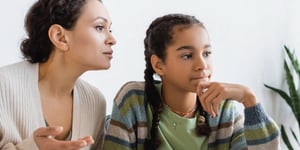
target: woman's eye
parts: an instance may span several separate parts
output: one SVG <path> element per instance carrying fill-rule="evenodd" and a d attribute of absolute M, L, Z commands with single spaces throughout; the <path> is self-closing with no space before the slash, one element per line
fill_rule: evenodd
<path fill-rule="evenodd" d="M 181 57 L 185 60 L 186 60 L 191 58 L 192 56 L 192 54 L 186 54 Z"/>
<path fill-rule="evenodd" d="M 95 30 L 102 31 L 104 27 L 102 26 L 96 26 L 95 28 L 97 29 Z"/>
<path fill-rule="evenodd" d="M 212 52 L 210 51 L 206 51 L 208 52 L 204 52 L 203 55 L 205 57 L 209 57 L 209 54 L 210 56 Z"/>

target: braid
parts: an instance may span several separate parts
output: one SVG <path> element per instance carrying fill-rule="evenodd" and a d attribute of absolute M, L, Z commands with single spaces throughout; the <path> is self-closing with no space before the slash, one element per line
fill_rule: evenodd
<path fill-rule="evenodd" d="M 159 116 L 163 109 L 163 105 L 159 94 L 154 85 L 153 74 L 150 69 L 146 69 L 147 75 L 145 75 L 145 80 L 146 80 L 145 84 L 146 98 L 150 101 L 148 101 L 152 107 L 152 118 L 151 134 L 151 138 L 149 142 L 148 140 L 145 148 L 148 149 L 148 148 L 152 150 L 158 148 L 160 144 L 160 139 L 159 141 L 157 133 L 158 129 L 158 125 L 160 120 L 160 116 Z"/>
<path fill-rule="evenodd" d="M 198 98 L 197 97 L 198 112 L 199 114 L 197 118 L 196 128 L 196 132 L 198 136 L 203 136 L 203 135 L 208 137 L 210 134 L 211 133 L 211 129 L 208 124 L 208 113 L 204 111 L 202 106 L 201 103 L 200 103 Z M 200 119 L 204 119 L 205 120 L 200 120 Z M 200 118 L 203 117 L 205 118 Z"/>
<path fill-rule="evenodd" d="M 151 135 L 151 139 L 147 141 L 146 140 L 145 149 L 149 149 L 151 150 L 156 149 L 159 147 L 160 143 L 157 133 L 158 129 L 158 125 L 160 120 L 159 114 L 161 113 L 163 109 L 163 105 L 159 93 L 156 89 L 154 85 L 154 78 L 153 80 L 154 71 L 152 67 L 150 59 L 151 59 L 152 54 L 150 50 L 148 50 L 148 38 L 145 38 L 144 42 L 145 46 L 145 54 L 146 68 L 144 74 L 146 75 L 144 76 L 145 82 L 145 97 L 148 101 L 152 107 L 152 118 Z M 151 29 L 147 31 L 147 36 L 151 31 L 150 32 Z"/>

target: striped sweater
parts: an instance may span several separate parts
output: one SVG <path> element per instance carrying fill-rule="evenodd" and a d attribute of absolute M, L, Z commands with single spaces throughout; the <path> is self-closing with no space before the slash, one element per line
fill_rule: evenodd
<path fill-rule="evenodd" d="M 260 103 L 255 106 L 242 110 L 239 102 L 228 100 L 220 104 L 219 116 L 215 118 L 209 118 L 209 126 L 211 127 L 212 131 L 208 139 L 208 150 L 225 150 L 229 149 L 236 150 L 250 149 L 257 150 L 273 150 L 280 149 L 279 142 L 279 130 L 276 124 L 264 111 Z M 148 125 L 150 120 L 152 119 L 147 117 L 151 110 L 147 109 L 148 105 L 144 98 L 144 82 L 127 82 L 120 90 L 115 98 L 110 122 L 104 143 L 104 150 L 129 150 L 136 149 L 140 150 L 144 149 L 145 140 L 149 137 L 149 131 L 150 127 Z M 173 137 L 177 139 L 181 137 Z"/>

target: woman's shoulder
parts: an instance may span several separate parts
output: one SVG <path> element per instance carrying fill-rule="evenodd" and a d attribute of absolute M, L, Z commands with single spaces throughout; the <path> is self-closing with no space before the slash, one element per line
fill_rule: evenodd
<path fill-rule="evenodd" d="M 74 91 L 75 89 L 77 93 L 78 92 L 81 96 L 87 97 L 94 99 L 100 100 L 101 101 L 105 101 L 104 95 L 102 93 L 97 87 L 82 79 L 78 79 L 75 84 Z"/>
<path fill-rule="evenodd" d="M 11 84 L 13 83 L 20 82 L 20 81 L 25 84 L 32 84 L 32 81 L 36 80 L 37 76 L 38 67 L 38 63 L 31 63 L 27 61 L 20 61 L 22 62 L 18 62 L 11 64 L 10 64 L 0 67 L 0 80 L 1 84 L 5 84 L 4 82 Z"/>
<path fill-rule="evenodd" d="M 28 70 L 29 72 L 30 68 L 37 68 L 36 65 L 37 67 L 37 63 L 31 63 L 27 61 L 24 60 L 24 61 L 17 62 L 10 64 L 5 65 L 0 67 L 0 73 L 3 74 L 7 74 L 12 72 L 16 73 Z"/>

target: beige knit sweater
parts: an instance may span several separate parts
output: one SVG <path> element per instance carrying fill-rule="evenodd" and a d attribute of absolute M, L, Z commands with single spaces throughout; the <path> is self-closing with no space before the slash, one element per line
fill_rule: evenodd
<path fill-rule="evenodd" d="M 45 122 L 43 117 L 38 86 L 38 64 L 32 64 L 26 61 L 17 63 L 0 68 L 0 150 L 13 150 L 17 149 L 24 150 L 31 150 L 38 149 L 33 139 L 33 133 L 37 128 L 45 126 Z M 79 79 L 76 83 L 74 88 L 73 103 L 73 112 L 72 135 L 71 139 L 75 140 L 83 137 L 89 135 L 93 136 L 95 140 L 95 144 L 93 144 L 92 148 L 89 147 L 85 149 L 101 149 L 103 141 L 104 127 L 104 119 L 106 111 L 106 103 L 104 97 L 98 89 Z"/>

